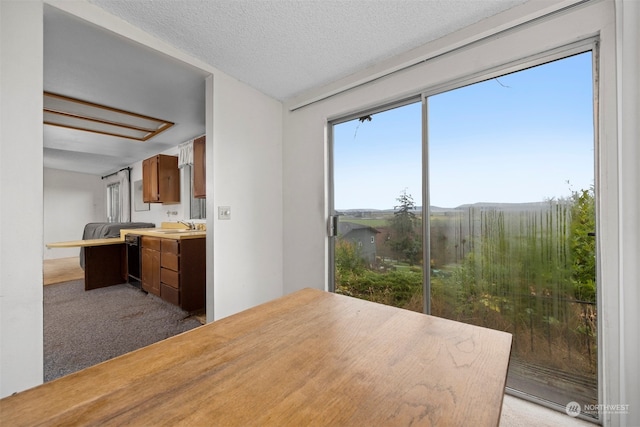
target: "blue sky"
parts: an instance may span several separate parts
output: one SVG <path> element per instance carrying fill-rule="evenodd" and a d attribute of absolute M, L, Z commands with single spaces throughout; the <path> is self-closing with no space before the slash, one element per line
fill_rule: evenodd
<path fill-rule="evenodd" d="M 594 160 L 592 72 L 589 52 L 430 97 L 428 101 L 429 174 L 431 206 L 455 207 L 465 203 L 486 202 L 531 202 L 567 196 L 574 190 L 588 188 L 593 184 Z M 405 188 L 417 204 L 421 205 L 421 103 L 416 103 L 374 115 L 371 122 L 352 121 L 334 126 L 334 180 L 336 209 L 363 208 L 387 209 L 397 204 L 395 199 Z"/>

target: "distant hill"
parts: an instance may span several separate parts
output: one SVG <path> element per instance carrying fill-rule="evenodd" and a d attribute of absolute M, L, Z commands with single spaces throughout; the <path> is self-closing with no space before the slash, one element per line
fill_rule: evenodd
<path fill-rule="evenodd" d="M 525 210 L 535 210 L 543 208 L 549 206 L 550 201 L 543 201 L 539 202 L 510 203 L 481 202 L 470 204 L 466 204 L 459 206 L 454 209 L 460 210 L 464 210 L 472 207 L 480 209 L 489 209 L 512 210 L 522 211 Z"/>
<path fill-rule="evenodd" d="M 494 209 L 520 211 L 537 210 L 545 207 L 549 205 L 549 201 L 542 201 L 540 202 L 508 203 L 490 202 L 479 202 L 471 204 L 465 204 L 452 208 L 446 208 L 435 206 L 430 207 L 430 212 L 438 213 L 460 211 L 466 210 L 470 208 L 474 208 L 482 210 Z M 354 217 L 377 216 L 388 215 L 394 213 L 394 209 L 373 209 L 357 208 L 355 209 L 346 209 L 338 210 L 338 215 L 352 216 Z M 413 212 L 422 213 L 422 206 L 417 206 Z"/>

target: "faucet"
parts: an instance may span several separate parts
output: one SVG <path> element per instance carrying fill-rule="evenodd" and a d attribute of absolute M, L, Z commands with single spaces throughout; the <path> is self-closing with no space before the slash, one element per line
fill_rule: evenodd
<path fill-rule="evenodd" d="M 195 227 L 194 223 L 187 222 L 179 220 L 177 222 L 187 226 L 189 230 L 191 230 L 195 229 Z"/>

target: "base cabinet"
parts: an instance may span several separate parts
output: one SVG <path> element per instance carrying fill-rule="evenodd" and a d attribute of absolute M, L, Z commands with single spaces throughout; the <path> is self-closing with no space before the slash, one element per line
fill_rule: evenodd
<path fill-rule="evenodd" d="M 92 246 L 85 247 L 84 254 L 84 274 L 85 290 L 95 289 L 123 283 L 127 281 L 126 248 L 124 244 L 116 244 L 114 245 Z"/>
<path fill-rule="evenodd" d="M 142 250 L 141 282 L 143 290 L 158 296 L 170 303 L 178 306 L 187 312 L 192 312 L 204 309 L 205 305 L 206 270 L 206 238 L 186 239 L 174 239 L 143 236 L 141 240 Z"/>
<path fill-rule="evenodd" d="M 160 296 L 165 300 L 180 307 L 184 310 L 191 312 L 203 309 L 205 305 L 206 269 L 206 238 L 198 238 L 196 239 L 161 239 L 160 282 Z"/>
<path fill-rule="evenodd" d="M 142 249 L 141 282 L 142 289 L 157 296 L 161 296 L 160 279 L 161 267 L 160 263 L 161 259 L 160 250 L 162 239 L 154 237 L 143 236 L 141 240 Z"/>

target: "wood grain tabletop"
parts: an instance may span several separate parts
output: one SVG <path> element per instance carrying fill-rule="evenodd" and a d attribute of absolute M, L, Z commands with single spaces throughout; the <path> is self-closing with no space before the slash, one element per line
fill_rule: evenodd
<path fill-rule="evenodd" d="M 464 426 L 496 426 L 499 422 L 511 344 L 510 334 L 460 323 L 313 289 L 305 289 L 51 382 L 0 400 L 0 425 L 86 425 L 295 426 Z"/>

